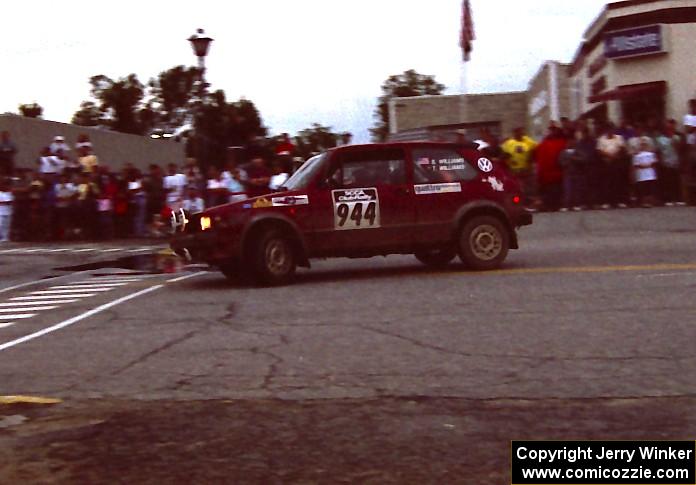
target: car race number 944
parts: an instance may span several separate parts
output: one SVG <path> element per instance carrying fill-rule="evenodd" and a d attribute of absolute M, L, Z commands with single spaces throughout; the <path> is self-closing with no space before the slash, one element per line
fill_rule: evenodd
<path fill-rule="evenodd" d="M 353 189 L 332 190 L 332 194 L 334 209 L 334 228 L 337 230 L 347 230 L 376 228 L 380 227 L 380 211 L 378 193 L 376 188 L 359 188 Z"/>

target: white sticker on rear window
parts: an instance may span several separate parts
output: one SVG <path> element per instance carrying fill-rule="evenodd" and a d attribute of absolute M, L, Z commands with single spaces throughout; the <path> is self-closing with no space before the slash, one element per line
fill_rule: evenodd
<path fill-rule="evenodd" d="M 414 190 L 416 195 L 438 194 L 445 193 L 453 193 L 462 191 L 460 183 L 443 183 L 439 184 L 420 184 L 414 186 Z"/>
<path fill-rule="evenodd" d="M 495 177 L 490 176 L 486 179 L 484 179 L 484 181 L 489 183 L 490 184 L 492 189 L 499 192 L 503 192 L 504 190 L 504 184 Z"/>
<path fill-rule="evenodd" d="M 334 208 L 334 228 L 337 230 L 344 230 L 367 229 L 380 227 L 380 211 L 378 193 L 376 188 L 360 188 L 358 189 L 345 189 L 332 191 L 332 197 Z"/>

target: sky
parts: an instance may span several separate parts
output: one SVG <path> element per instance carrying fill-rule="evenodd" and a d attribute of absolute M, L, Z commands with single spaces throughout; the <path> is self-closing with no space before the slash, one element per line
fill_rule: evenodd
<path fill-rule="evenodd" d="M 354 142 L 368 142 L 375 106 L 385 79 L 408 69 L 431 75 L 447 87 L 446 94 L 468 93 L 485 93 L 527 89 L 529 81 L 546 59 L 570 62 L 588 25 L 599 15 L 606 2 L 595 0 L 470 0 L 477 39 L 462 82 L 461 50 L 458 45 L 462 0 L 316 0 L 144 1 L 122 0 L 105 4 L 83 1 L 21 0 L 4 9 L 0 40 L 0 60 L 3 70 L 0 92 L 0 112 L 17 112 L 19 104 L 37 102 L 44 108 L 44 119 L 68 122 L 83 100 L 89 100 L 89 77 L 100 73 L 116 79 L 134 72 L 143 83 L 170 67 L 197 63 L 187 39 L 199 27 L 214 39 L 206 63 L 206 75 L 212 89 L 224 89 L 229 101 L 244 97 L 254 102 L 271 134 L 286 132 L 293 134 L 315 122 L 354 134 Z"/>

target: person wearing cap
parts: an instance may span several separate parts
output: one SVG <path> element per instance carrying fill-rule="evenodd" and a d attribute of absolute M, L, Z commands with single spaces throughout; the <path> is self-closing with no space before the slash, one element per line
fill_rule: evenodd
<path fill-rule="evenodd" d="M 69 145 L 65 142 L 65 138 L 60 135 L 56 135 L 53 140 L 53 141 L 49 147 L 52 155 L 57 155 L 60 150 L 64 155 L 69 156 L 71 149 Z"/>

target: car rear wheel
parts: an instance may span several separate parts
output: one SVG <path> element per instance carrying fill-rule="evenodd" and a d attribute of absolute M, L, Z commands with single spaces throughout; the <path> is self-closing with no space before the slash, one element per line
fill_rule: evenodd
<path fill-rule="evenodd" d="M 487 216 L 480 216 L 467 221 L 460 230 L 458 241 L 459 247 L 459 255 L 463 263 L 471 269 L 482 271 L 499 268 L 507 256 L 510 246 L 510 236 L 508 230 L 498 218 Z"/>
<path fill-rule="evenodd" d="M 415 256 L 419 261 L 427 266 L 438 268 L 444 267 L 448 265 L 456 255 L 456 251 L 451 248 L 442 248 L 416 252 Z"/>
<path fill-rule="evenodd" d="M 291 240 L 280 231 L 272 229 L 262 233 L 258 239 L 252 243 L 250 262 L 250 269 L 255 280 L 262 285 L 274 286 L 288 283 L 294 275 L 296 267 L 296 258 Z"/>

